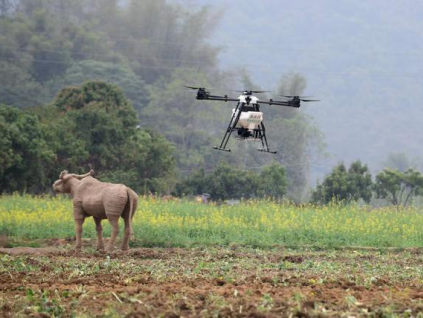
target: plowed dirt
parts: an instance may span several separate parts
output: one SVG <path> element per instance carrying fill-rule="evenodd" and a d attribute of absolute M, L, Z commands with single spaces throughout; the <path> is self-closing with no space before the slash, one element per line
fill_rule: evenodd
<path fill-rule="evenodd" d="M 79 253 L 74 252 L 69 244 L 63 243 L 53 247 L 0 249 L 0 317 L 26 316 L 41 317 L 61 316 L 112 317 L 199 317 L 233 317 L 346 316 L 381 316 L 395 314 L 414 315 L 423 310 L 423 276 L 422 257 L 420 253 L 346 250 L 276 249 L 266 251 L 238 247 L 230 248 L 161 249 L 140 248 L 132 249 L 127 253 L 116 252 L 109 255 L 89 249 Z"/>

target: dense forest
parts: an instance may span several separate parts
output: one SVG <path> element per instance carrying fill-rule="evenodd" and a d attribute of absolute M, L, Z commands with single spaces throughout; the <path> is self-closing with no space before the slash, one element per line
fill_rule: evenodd
<path fill-rule="evenodd" d="M 0 7 L 0 103 L 23 111 L 3 109 L 4 117 L 14 116 L 16 122 L 32 120 L 44 146 L 33 146 L 41 153 L 36 155 L 38 164 L 49 169 L 38 168 L 44 182 L 31 186 L 27 176 L 36 166 L 24 167 L 28 162 L 27 141 L 17 140 L 11 132 L 17 126 L 7 118 L 2 126 L 5 137 L 2 147 L 10 152 L 8 159 L 2 157 L 4 163 L 1 173 L 3 191 L 11 191 L 36 189 L 41 192 L 64 168 L 81 172 L 93 167 L 103 178 L 113 181 L 133 180 L 139 190 L 170 193 L 177 181 L 197 171 L 212 172 L 220 162 L 259 174 L 263 167 L 276 163 L 286 166 L 288 194 L 299 199 L 306 194 L 309 184 L 309 162 L 316 156 L 324 155 L 324 140 L 312 119 L 297 110 L 269 108 L 265 114 L 269 129 L 270 144 L 280 153 L 276 156 L 264 156 L 256 151 L 253 144 L 231 142 L 232 154 L 222 154 L 211 149 L 220 141 L 231 112 L 232 105 L 196 101 L 193 95 L 182 87 L 187 84 L 207 86 L 221 92 L 224 88 L 251 89 L 257 87 L 246 71 L 240 78 L 218 68 L 219 47 L 211 44 L 208 40 L 219 20 L 219 14 L 208 7 L 187 8 L 173 2 L 161 0 L 132 1 L 102 0 L 3 0 Z M 126 167 L 123 162 L 130 143 L 124 145 L 118 139 L 126 135 L 151 143 L 143 148 L 153 158 L 147 166 L 152 170 L 140 167 L 142 159 L 129 158 Z M 300 74 L 281 74 L 277 93 L 299 94 L 306 88 L 306 80 Z M 126 119 L 114 119 L 110 106 L 113 100 L 109 95 L 119 96 L 120 103 L 126 108 Z M 90 95 L 105 92 L 104 96 L 96 98 Z M 138 136 L 148 134 L 152 140 Z M 26 127 L 19 127 L 22 136 Z M 129 116 L 131 106 L 136 112 Z M 115 125 L 113 133 L 106 130 Z M 164 154 L 170 157 L 158 160 Z M 153 173 L 155 164 L 159 173 Z M 128 119 L 133 115 L 137 122 Z M 114 114 L 119 114 L 118 104 Z M 104 108 L 106 113 L 96 112 Z M 168 167 L 164 171 L 160 164 Z M 100 82 L 116 85 L 107 86 Z M 125 94 L 120 96 L 119 89 Z"/>

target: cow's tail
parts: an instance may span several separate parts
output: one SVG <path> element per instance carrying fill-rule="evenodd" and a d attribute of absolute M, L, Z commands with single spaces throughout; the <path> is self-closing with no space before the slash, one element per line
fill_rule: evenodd
<path fill-rule="evenodd" d="M 138 196 L 134 191 L 129 188 L 127 188 L 127 191 L 129 203 L 129 212 L 128 219 L 130 230 L 130 238 L 133 240 L 135 238 L 133 230 L 132 221 L 133 218 L 137 208 L 138 200 Z"/>

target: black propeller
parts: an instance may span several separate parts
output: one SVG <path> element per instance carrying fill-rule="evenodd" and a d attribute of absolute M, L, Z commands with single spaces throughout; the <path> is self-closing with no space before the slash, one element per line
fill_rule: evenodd
<path fill-rule="evenodd" d="M 234 92 L 244 93 L 248 93 L 250 94 L 254 93 L 258 94 L 261 93 L 265 93 L 272 92 L 272 91 L 256 90 L 234 90 Z"/>
<path fill-rule="evenodd" d="M 187 86 L 185 85 L 184 87 L 195 90 L 200 90 L 198 89 L 202 90 L 206 90 L 206 88 L 204 87 L 199 87 Z"/>
<path fill-rule="evenodd" d="M 309 99 L 309 98 L 314 96 L 306 96 L 290 95 L 279 95 L 279 96 L 287 98 L 293 98 L 295 100 L 299 100 L 305 102 L 316 102 L 321 100 Z"/>

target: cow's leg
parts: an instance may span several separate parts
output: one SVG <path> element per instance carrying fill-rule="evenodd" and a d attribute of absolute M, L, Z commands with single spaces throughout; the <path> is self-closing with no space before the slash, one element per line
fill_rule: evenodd
<path fill-rule="evenodd" d="M 107 252 L 111 252 L 113 251 L 116 239 L 117 236 L 119 232 L 119 228 L 118 224 L 119 216 L 109 215 L 108 214 L 108 219 L 112 227 L 112 232 L 110 240 L 106 249 Z"/>
<path fill-rule="evenodd" d="M 124 218 L 125 227 L 124 228 L 124 235 L 122 243 L 121 248 L 123 251 L 129 250 L 129 241 L 131 233 L 130 222 L 131 221 L 127 218 Z"/>
<path fill-rule="evenodd" d="M 76 243 L 75 250 L 80 251 L 82 248 L 82 227 L 85 219 L 83 218 L 81 219 L 75 219 L 76 231 Z"/>
<path fill-rule="evenodd" d="M 95 225 L 96 223 L 97 239 L 97 250 L 104 250 L 104 244 L 103 240 L 102 231 L 101 219 L 99 218 L 94 217 Z"/>

